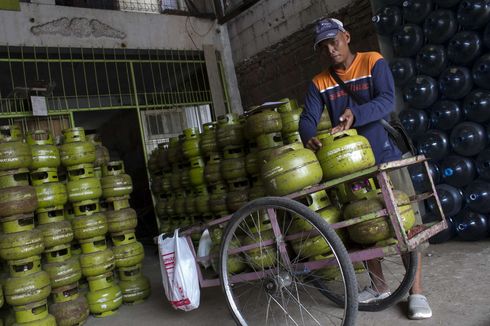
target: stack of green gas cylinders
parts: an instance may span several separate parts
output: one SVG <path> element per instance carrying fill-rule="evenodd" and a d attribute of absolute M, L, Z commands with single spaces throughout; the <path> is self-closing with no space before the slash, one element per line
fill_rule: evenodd
<path fill-rule="evenodd" d="M 60 148 L 61 160 L 67 171 L 68 178 L 67 185 L 68 198 L 72 206 L 74 216 L 72 220 L 74 235 L 81 247 L 80 264 L 83 276 L 88 280 L 89 291 L 86 295 L 90 312 L 97 317 L 103 317 L 113 314 L 122 303 L 122 293 L 114 278 L 115 260 L 114 253 L 107 246 L 105 235 L 108 230 L 106 218 L 100 210 L 99 198 L 103 195 L 100 180 L 95 176 L 94 165 L 96 158 L 96 149 L 94 144 L 86 139 L 84 130 L 80 128 L 70 128 L 62 131 L 64 141 Z"/>
<path fill-rule="evenodd" d="M 105 212 L 108 228 L 113 245 L 112 249 L 115 259 L 115 265 L 117 269 L 119 278 L 119 286 L 122 291 L 123 301 L 126 303 L 140 303 L 150 295 L 150 284 L 147 278 L 141 273 L 141 264 L 144 258 L 144 249 L 142 244 L 136 240 L 135 229 L 137 225 L 137 214 L 135 210 L 130 207 L 129 197 L 133 189 L 131 177 L 127 174 L 126 175 L 123 161 L 112 161 L 102 166 L 102 176 L 101 181 L 102 191 L 102 195 L 107 205 Z"/>
<path fill-rule="evenodd" d="M 19 126 L 0 126 L 0 213 L 2 228 L 0 236 L 0 255 L 8 269 L 8 277 L 2 279 L 5 300 L 12 308 L 15 321 L 18 325 L 56 325 L 55 317 L 48 312 L 47 300 L 51 292 L 50 274 L 42 270 L 41 261 L 41 255 L 45 248 L 43 234 L 40 228 L 35 228 L 34 213 L 38 207 L 37 194 L 37 189 L 29 185 L 29 168 L 35 169 L 42 168 L 42 160 L 33 161 L 30 147 L 24 140 Z M 59 154 L 54 160 L 47 165 L 54 165 L 59 164 Z M 50 238 L 45 232 L 45 237 Z M 3 305 L 3 295 L 1 301 Z"/>
<path fill-rule="evenodd" d="M 48 131 L 38 130 L 28 133 L 27 141 L 31 148 L 33 160 L 31 171 L 31 182 L 36 189 L 39 205 L 36 211 L 38 227 L 42 232 L 45 246 L 43 268 L 48 274 L 51 282 L 53 303 L 49 307 L 49 311 L 55 316 L 58 325 L 66 325 L 80 323 L 86 320 L 89 314 L 88 305 L 84 296 L 78 294 L 78 282 L 82 276 L 81 267 L 77 256 L 71 256 L 71 246 L 74 236 L 70 221 L 64 219 L 64 206 L 67 202 L 68 197 L 65 184 L 59 181 L 58 170 L 60 163 L 60 153 L 54 143 L 52 135 Z"/>

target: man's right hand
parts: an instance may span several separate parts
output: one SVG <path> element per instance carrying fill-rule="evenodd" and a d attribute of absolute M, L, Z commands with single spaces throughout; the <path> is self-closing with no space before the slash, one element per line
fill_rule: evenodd
<path fill-rule="evenodd" d="M 322 148 L 322 143 L 316 137 L 312 137 L 306 144 L 306 148 L 307 148 L 316 152 L 318 150 L 321 148 Z"/>

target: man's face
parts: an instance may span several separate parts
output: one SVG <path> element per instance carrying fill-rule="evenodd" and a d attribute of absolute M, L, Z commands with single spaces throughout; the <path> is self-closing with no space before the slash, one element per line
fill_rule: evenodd
<path fill-rule="evenodd" d="M 350 52 L 349 46 L 350 40 L 350 34 L 347 32 L 338 32 L 335 38 L 328 39 L 321 42 L 320 45 L 321 49 L 326 53 L 326 55 L 330 57 L 334 64 L 339 64 L 344 63 L 347 59 Z"/>

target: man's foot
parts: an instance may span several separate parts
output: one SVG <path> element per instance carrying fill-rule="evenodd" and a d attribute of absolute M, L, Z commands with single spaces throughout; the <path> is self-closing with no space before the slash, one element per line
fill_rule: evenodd
<path fill-rule="evenodd" d="M 411 294 L 408 299 L 408 318 L 414 320 L 427 319 L 432 317 L 432 312 L 427 299 L 424 295 L 418 294 Z"/>
<path fill-rule="evenodd" d="M 370 287 L 366 287 L 363 291 L 358 294 L 358 302 L 366 304 L 369 303 L 386 298 L 391 294 L 389 291 L 380 293 L 376 291 Z"/>

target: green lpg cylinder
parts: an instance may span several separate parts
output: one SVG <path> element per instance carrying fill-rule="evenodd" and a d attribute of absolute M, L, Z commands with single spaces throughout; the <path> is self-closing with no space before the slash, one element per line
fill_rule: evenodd
<path fill-rule="evenodd" d="M 251 180 L 252 185 L 248 192 L 249 201 L 266 196 L 266 193 L 264 185 L 262 181 L 259 177 L 252 177 Z"/>
<path fill-rule="evenodd" d="M 48 307 L 47 300 L 45 299 L 40 301 L 24 305 L 16 306 L 13 307 L 16 323 L 18 325 L 40 325 L 42 320 L 48 317 Z"/>
<path fill-rule="evenodd" d="M 161 194 L 156 198 L 158 198 L 156 203 L 155 206 L 155 212 L 156 210 L 157 217 L 162 218 L 166 217 L 165 207 L 167 203 L 169 195 L 165 194 Z"/>
<path fill-rule="evenodd" d="M 224 159 L 221 163 L 221 174 L 224 179 L 229 182 L 231 181 L 245 179 L 247 176 L 245 165 L 245 154 L 243 148 L 231 148 L 224 151 Z"/>
<path fill-rule="evenodd" d="M 285 106 L 283 106 L 278 109 L 280 113 L 282 122 L 282 128 L 281 130 L 282 134 L 287 135 L 298 131 L 299 127 L 299 122 L 302 111 L 301 109 L 297 108 L 288 110 L 283 107 Z"/>
<path fill-rule="evenodd" d="M 14 277 L 16 278 L 23 277 L 27 277 L 40 271 L 41 271 L 41 257 L 38 255 L 34 255 L 23 259 L 13 260 L 9 260 L 7 263 L 10 277 Z"/>
<path fill-rule="evenodd" d="M 135 229 L 137 226 L 137 214 L 135 210 L 131 208 L 127 208 L 116 211 L 106 211 L 105 213 L 107 221 L 108 227 L 108 232 L 112 233 L 116 233 L 121 232 L 125 230 L 131 229 Z"/>
<path fill-rule="evenodd" d="M 166 143 L 159 143 L 157 149 L 156 154 L 156 158 L 157 164 L 159 169 L 165 172 L 169 172 L 171 169 L 171 165 L 169 161 L 168 160 L 168 148 Z"/>
<path fill-rule="evenodd" d="M 248 264 L 254 268 L 260 270 L 274 266 L 276 259 L 276 250 L 275 246 L 271 245 L 265 246 L 261 245 L 261 246 L 250 250 L 246 252 L 246 256 Z M 245 237 L 243 244 L 248 245 L 254 244 L 258 242 L 261 242 L 274 239 L 274 235 L 271 229 L 265 229 L 264 230 L 255 232 L 250 236 Z"/>
<path fill-rule="evenodd" d="M 171 137 L 169 140 L 169 144 L 167 154 L 168 152 L 168 159 L 169 163 L 173 165 L 173 164 L 178 163 L 180 162 L 182 158 L 182 154 L 181 145 L 179 141 L 179 137 Z"/>
<path fill-rule="evenodd" d="M 182 145 L 182 151 L 184 158 L 185 158 L 189 160 L 195 157 L 199 157 L 201 154 L 199 144 L 200 141 L 199 132 L 198 128 L 188 128 L 183 130 L 184 137 L 185 137 L 183 142 Z"/>
<path fill-rule="evenodd" d="M 223 178 L 221 174 L 221 167 L 222 161 L 221 157 L 219 153 L 211 153 L 207 162 L 206 163 L 204 171 L 204 176 L 205 180 L 208 185 L 214 185 L 218 183 L 223 181 Z"/>
<path fill-rule="evenodd" d="M 84 140 L 76 141 L 71 140 L 78 139 L 85 139 L 84 134 L 82 138 L 81 135 L 82 128 L 72 128 L 74 129 L 67 129 L 63 130 L 63 134 L 65 138 L 65 142 L 61 145 L 60 149 L 61 163 L 65 166 L 69 167 L 70 166 L 82 164 L 93 164 L 96 159 L 96 153 L 95 146 L 90 142 Z M 78 136 L 74 136 L 75 130 L 76 129 L 76 133 L 80 133 Z"/>
<path fill-rule="evenodd" d="M 205 166 L 202 157 L 194 157 L 190 159 L 190 164 L 189 177 L 191 185 L 194 187 L 200 186 L 205 184 L 204 173 L 204 168 Z"/>
<path fill-rule="evenodd" d="M 42 253 L 44 249 L 44 245 L 42 233 L 38 230 L 34 229 L 32 230 L 19 232 L 15 233 L 5 234 L 0 234 L 0 258 L 7 260 L 23 259 L 34 255 L 38 255 Z"/>
<path fill-rule="evenodd" d="M 183 217 L 185 214 L 186 195 L 185 191 L 180 191 L 176 193 L 174 203 L 174 210 L 175 216 L 179 217 Z"/>
<path fill-rule="evenodd" d="M 11 233 L 15 233 L 24 231 L 28 231 L 34 229 L 34 218 L 33 214 L 21 214 L 19 215 L 15 215 L 3 218 L 1 221 L 3 233 L 7 234 Z"/>
<path fill-rule="evenodd" d="M 83 178 L 75 177 L 75 171 L 80 171 L 80 168 L 78 168 L 69 171 L 70 179 L 67 183 L 66 188 L 67 188 L 68 198 L 71 203 L 77 202 L 81 202 L 87 200 L 95 200 L 100 198 L 102 194 L 102 189 L 101 184 L 98 178 L 92 177 L 85 177 Z M 87 171 L 89 167 L 84 167 L 83 170 Z M 84 173 L 78 176 L 87 175 L 87 173 Z"/>
<path fill-rule="evenodd" d="M 110 287 L 103 289 L 95 291 L 89 291 L 87 294 L 87 299 L 89 307 L 90 312 L 96 317 L 104 317 L 109 316 L 115 313 L 117 309 L 121 306 L 122 302 L 122 293 L 120 287 L 113 283 Z"/>
<path fill-rule="evenodd" d="M 108 230 L 108 225 L 105 213 L 95 213 L 90 215 L 84 216 L 85 215 L 75 217 L 72 221 L 72 226 L 75 238 L 79 240 L 87 239 L 105 235 Z"/>
<path fill-rule="evenodd" d="M 60 179 L 58 175 L 58 171 L 57 168 L 53 168 L 50 167 L 46 168 L 40 168 L 33 170 L 31 170 L 30 176 L 31 178 L 31 182 L 33 186 L 37 186 L 42 185 L 47 183 L 51 183 L 60 182 Z"/>
<path fill-rule="evenodd" d="M 230 212 L 235 212 L 247 203 L 249 199 L 248 194 L 250 187 L 249 181 L 246 179 L 240 181 L 236 181 L 229 184 L 229 191 L 227 194 L 226 201 L 227 207 Z"/>
<path fill-rule="evenodd" d="M 87 319 L 90 313 L 88 303 L 86 298 L 82 295 L 71 301 L 62 302 L 54 303 L 49 306 L 49 312 L 55 317 L 57 326 L 67 326 L 80 325 L 84 323 Z"/>
<path fill-rule="evenodd" d="M 36 210 L 37 220 L 39 224 L 45 224 L 62 221 L 65 220 L 65 214 L 64 207 L 62 206 L 55 206 L 57 207 L 53 207 L 46 209 L 38 209 Z"/>
<path fill-rule="evenodd" d="M 229 113 L 218 117 L 218 123 L 217 127 L 216 136 L 218 147 L 222 150 L 228 147 L 240 147 L 244 146 L 244 139 L 243 128 L 238 115 L 234 113 Z"/>
<path fill-rule="evenodd" d="M 310 237 L 308 235 L 306 239 L 301 238 L 296 240 L 291 241 L 292 247 L 296 254 L 304 258 L 311 258 L 318 255 L 324 255 L 330 253 L 331 249 L 322 236 Z M 334 224 L 339 222 L 343 219 L 340 211 L 337 207 L 329 206 L 318 211 L 317 212 L 319 216 L 329 224 Z M 309 231 L 312 229 L 312 225 L 304 219 L 300 217 L 294 217 L 291 227 L 288 233 L 293 234 L 305 231 Z M 336 230 L 337 233 L 341 239 L 345 238 L 343 230 Z"/>
<path fill-rule="evenodd" d="M 144 258 L 144 250 L 143 245 L 139 242 L 135 241 L 135 242 L 119 245 L 112 247 L 114 253 L 115 259 L 116 268 L 133 266 L 142 262 Z"/>
<path fill-rule="evenodd" d="M 284 143 L 287 144 L 293 144 L 298 143 L 302 144 L 302 140 L 299 132 L 294 132 L 292 133 L 283 135 Z"/>
<path fill-rule="evenodd" d="M 194 218 L 194 215 L 195 217 L 197 213 L 195 209 L 195 203 L 196 195 L 194 191 L 187 193 L 186 199 L 185 200 L 185 204 L 184 213 L 186 217 Z"/>
<path fill-rule="evenodd" d="M 112 271 L 110 272 L 104 273 L 96 276 L 88 277 L 87 278 L 89 289 L 89 291 L 94 292 L 103 289 L 111 287 L 115 282 L 114 276 Z"/>
<path fill-rule="evenodd" d="M 130 176 L 124 173 L 123 162 L 121 161 L 114 162 L 110 162 L 102 168 L 102 174 L 101 185 L 103 193 L 103 197 L 106 198 L 126 196 L 131 194 L 133 189 L 132 180 Z M 119 165 L 122 166 L 122 174 L 121 169 L 117 170 L 109 170 L 110 168 L 114 168 L 115 165 Z"/>
<path fill-rule="evenodd" d="M 72 257 L 64 261 L 48 263 L 43 264 L 43 268 L 46 273 L 48 273 L 52 287 L 56 288 L 68 285 L 77 282 L 81 279 L 82 273 L 80 263 L 78 257 Z"/>
<path fill-rule="evenodd" d="M 82 251 L 84 254 L 89 253 L 93 253 L 103 251 L 108 248 L 107 247 L 107 242 L 105 236 L 96 236 L 96 237 L 85 239 L 79 239 L 79 242 L 81 246 Z"/>
<path fill-rule="evenodd" d="M 47 248 L 46 249 L 44 253 L 45 261 L 47 263 L 52 263 L 63 262 L 69 260 L 72 256 L 75 257 L 75 255 L 72 255 L 71 244 L 64 244 L 53 247 Z M 78 259 L 78 255 L 76 258 Z"/>
<path fill-rule="evenodd" d="M 63 183 L 57 182 L 47 183 L 40 185 L 35 186 L 36 194 L 38 202 L 38 209 L 44 209 L 62 206 L 67 202 L 68 198 L 66 187 Z"/>
<path fill-rule="evenodd" d="M 75 202 L 71 204 L 72 208 L 72 212 L 68 211 L 67 216 L 66 214 L 66 219 L 72 221 L 75 216 L 79 216 L 84 215 L 86 216 L 94 214 L 100 212 L 102 209 L 101 204 L 98 199 L 93 199 L 95 200 L 87 200 L 79 202 Z"/>
<path fill-rule="evenodd" d="M 22 140 L 22 131 L 20 126 L 18 125 L 4 125 L 0 126 L 0 142 L 17 142 Z"/>
<path fill-rule="evenodd" d="M 249 142 L 248 145 L 248 149 L 249 151 L 245 159 L 245 168 L 248 175 L 252 176 L 256 176 L 260 174 L 260 164 L 258 155 L 258 151 L 257 144 L 254 142 Z"/>
<path fill-rule="evenodd" d="M 321 115 L 320 120 L 317 126 L 317 131 L 319 132 L 324 131 L 328 131 L 332 129 L 332 125 L 331 120 L 329 116 L 328 110 L 326 110 L 324 109 Z"/>
<path fill-rule="evenodd" d="M 29 170 L 25 168 L 20 169 L 10 170 L 4 171 L 0 171 L 0 189 L 3 188 L 13 187 L 20 186 L 29 186 Z"/>
<path fill-rule="evenodd" d="M 323 146 L 317 153 L 323 172 L 325 180 L 328 180 L 344 176 L 372 166 L 375 164 L 374 154 L 368 140 L 364 137 L 357 134 L 356 130 L 351 129 L 332 135 L 328 135 L 321 140 Z"/>
<path fill-rule="evenodd" d="M 369 178 L 370 179 L 363 179 L 347 182 L 340 184 L 336 187 L 336 192 L 340 202 L 343 204 L 357 200 L 361 200 L 370 192 L 377 189 L 377 188 L 373 179 Z"/>
<path fill-rule="evenodd" d="M 19 214 L 24 214 L 33 212 L 37 207 L 37 202 L 36 191 L 34 187 L 28 186 L 19 186 L 17 187 L 12 187 L 0 189 L 0 216 L 4 217 Z"/>
<path fill-rule="evenodd" d="M 49 295 L 51 291 L 50 280 L 48 275 L 45 271 L 40 271 L 25 277 L 11 277 L 6 280 L 4 287 L 5 299 L 8 304 L 16 306 L 20 305 L 24 305 L 46 299 Z"/>
<path fill-rule="evenodd" d="M 199 186 L 197 187 L 196 188 L 196 197 L 194 203 L 195 209 L 198 215 L 205 215 L 209 213 L 210 212 L 209 199 L 209 193 L 206 187 L 207 186 Z"/>
<path fill-rule="evenodd" d="M 234 255 L 230 255 L 228 258 L 227 265 L 228 273 L 235 274 L 243 272 L 247 267 L 246 260 L 239 254 Z M 211 265 L 214 271 L 219 274 L 219 258 L 220 246 L 220 242 L 214 242 L 210 252 L 211 260 Z M 237 239 L 230 241 L 229 248 L 231 249 L 235 249 L 240 247 L 240 241 Z"/>
<path fill-rule="evenodd" d="M 376 243 L 380 241 L 386 240 L 394 236 L 388 217 L 380 217 L 375 219 L 359 223 L 348 227 L 348 231 L 351 239 L 356 243 L 368 245 Z M 344 210 L 344 219 L 349 219 L 358 217 L 385 209 L 385 205 L 382 196 L 375 191 L 370 192 L 372 193 L 367 194 L 365 199 L 354 202 L 346 206 Z M 404 229 L 407 231 L 415 224 L 415 218 L 408 195 L 398 190 L 394 190 L 394 194 L 397 205 L 400 211 Z"/>
<path fill-rule="evenodd" d="M 109 150 L 104 146 L 103 146 L 99 135 L 97 134 L 91 134 L 86 136 L 87 140 L 92 143 L 95 147 L 95 156 L 96 158 L 94 162 L 94 166 L 97 167 L 101 167 L 106 164 L 110 161 L 110 157 Z"/>
<path fill-rule="evenodd" d="M 245 114 L 247 114 L 245 128 L 247 135 L 249 139 L 254 139 L 263 134 L 267 134 L 280 132 L 282 128 L 282 122 L 280 113 L 272 109 L 266 108 L 259 108 L 250 111 Z"/>
<path fill-rule="evenodd" d="M 171 192 L 172 189 L 171 182 L 172 173 L 171 172 L 167 172 L 163 174 L 162 179 L 161 185 L 161 189 L 165 194 Z"/>
<path fill-rule="evenodd" d="M 186 190 L 189 190 L 191 185 L 190 176 L 190 164 L 186 162 L 182 164 L 182 168 L 181 179 L 180 184 L 181 182 L 181 187 Z"/>
<path fill-rule="evenodd" d="M 62 287 L 52 288 L 52 298 L 54 303 L 59 303 L 72 301 L 76 299 L 81 296 L 83 296 L 80 290 L 81 290 L 82 286 L 86 284 L 88 289 L 88 284 L 86 280 L 82 279 L 81 278 L 80 282 L 76 282 Z"/>
<path fill-rule="evenodd" d="M 46 168 L 57 168 L 61 163 L 59 150 L 55 145 L 52 136 L 50 132 L 46 130 L 37 130 L 27 133 L 27 144 L 31 146 L 32 158 L 31 169 Z"/>
<path fill-rule="evenodd" d="M 0 140 L 0 170 L 10 170 L 24 168 L 30 168 L 32 161 L 32 155 L 30 146 L 22 141 L 21 137 L 5 137 L 3 141 Z M 12 141 L 6 141 L 6 139 L 10 139 Z"/>
<path fill-rule="evenodd" d="M 109 249 L 105 249 L 105 250 L 88 253 L 84 253 L 80 255 L 80 263 L 82 270 L 82 274 L 86 277 L 95 276 L 114 270 L 115 266 L 115 258 L 113 252 Z"/>
<path fill-rule="evenodd" d="M 306 187 L 316 184 L 322 180 L 322 170 L 320 164 L 313 151 L 294 145 L 286 145 L 274 151 L 267 162 L 263 164 L 261 172 L 262 180 L 266 188 L 268 195 L 279 196 L 283 196 L 300 190 Z"/>
<path fill-rule="evenodd" d="M 211 191 L 211 194 L 209 198 L 208 202 L 211 212 L 215 215 L 219 216 L 228 215 L 229 213 L 227 209 L 226 201 L 227 189 L 226 185 L 222 183 L 217 184 L 210 187 Z"/>
<path fill-rule="evenodd" d="M 120 280 L 119 285 L 121 289 L 123 297 L 123 302 L 131 304 L 135 304 L 143 302 L 147 298 L 148 298 L 151 293 L 151 287 L 148 278 L 142 275 L 139 275 L 133 279 L 129 280 Z"/>
<path fill-rule="evenodd" d="M 203 132 L 201 135 L 199 144 L 201 152 L 205 157 L 209 157 L 213 153 L 219 152 L 218 146 L 216 138 L 216 134 L 217 122 L 211 122 L 203 125 Z"/>
<path fill-rule="evenodd" d="M 163 182 L 163 174 L 159 173 L 152 175 L 151 180 L 151 184 L 150 188 L 152 193 L 156 195 L 162 192 Z"/>
<path fill-rule="evenodd" d="M 284 145 L 282 134 L 279 132 L 275 132 L 277 133 L 262 134 L 257 137 L 256 138 L 258 149 L 263 150 L 274 148 L 276 148 Z"/>
<path fill-rule="evenodd" d="M 70 221 L 59 221 L 61 222 L 56 222 L 48 224 L 39 225 L 37 229 L 42 232 L 44 244 L 47 248 L 71 242 L 74 236 Z"/>
<path fill-rule="evenodd" d="M 170 180 L 172 190 L 176 191 L 182 189 L 183 187 L 181 181 L 182 181 L 183 165 L 179 163 L 174 163 L 172 167 L 172 174 Z"/>

